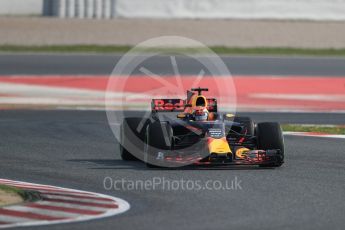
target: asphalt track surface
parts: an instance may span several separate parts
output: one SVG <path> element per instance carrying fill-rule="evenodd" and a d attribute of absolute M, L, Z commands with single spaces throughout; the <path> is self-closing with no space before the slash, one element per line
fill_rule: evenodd
<path fill-rule="evenodd" d="M 345 190 L 345 153 L 345 143 L 343 139 L 285 136 L 286 162 L 280 169 L 260 169 L 253 167 L 238 168 L 196 169 L 157 170 L 147 169 L 141 162 L 125 162 L 119 159 L 119 146 L 108 125 L 105 111 L 44 111 L 10 110 L 0 112 L 0 128 L 1 132 L 0 145 L 1 154 L 0 169 L 0 178 L 4 178 L 53 185 L 102 193 L 122 198 L 131 203 L 131 210 L 118 216 L 87 222 L 27 228 L 28 229 L 193 229 L 328 229 L 344 229 L 343 215 L 345 208 L 344 196 Z M 233 190 L 171 190 L 159 188 L 152 190 L 139 189 L 135 190 L 106 190 L 103 185 L 104 177 L 110 177 L 117 181 L 123 178 L 129 181 L 152 180 L 157 177 L 171 181 L 188 180 L 205 182 L 209 180 L 230 181 L 236 178 L 241 181 L 241 189 Z M 1 56 L 0 74 L 58 74 L 89 73 L 84 69 L 85 63 L 75 60 L 73 65 L 65 60 L 62 64 L 59 60 L 26 58 L 26 61 L 18 56 L 18 66 L 5 65 Z M 255 121 L 278 121 L 282 123 L 304 123 L 345 124 L 345 116 L 341 114 L 261 113 L 245 113 L 253 117 Z M 337 70 L 320 71 L 305 68 L 295 60 L 289 60 L 303 69 L 293 68 L 278 71 L 291 74 L 330 75 L 345 76 L 345 67 L 328 61 L 332 67 L 338 66 Z M 258 66 L 255 74 L 280 74 L 273 69 L 270 71 Z M 103 73 L 95 63 L 88 66 L 94 72 L 88 74 Z M 249 72 L 247 68 L 238 68 L 242 75 Z M 327 63 L 328 58 L 319 63 Z M 269 61 L 262 60 L 269 66 Z"/>
<path fill-rule="evenodd" d="M 279 169 L 238 168 L 234 169 L 195 169 L 155 170 L 147 169 L 141 162 L 125 162 L 120 159 L 117 143 L 108 125 L 105 113 L 100 111 L 12 111 L 0 112 L 0 129 L 2 134 L 0 139 L 1 157 L 0 177 L 62 186 L 113 195 L 127 200 L 131 205 L 131 209 L 126 213 L 110 218 L 87 222 L 39 227 L 38 229 L 241 229 L 322 229 L 344 229 L 343 212 L 345 205 L 343 197 L 345 189 L 344 179 L 345 143 L 342 139 L 330 139 L 299 137 L 286 137 L 286 163 Z M 141 189 L 129 191 L 123 190 L 104 190 L 103 179 L 108 176 L 118 181 L 124 178 L 128 180 L 152 180 L 156 177 L 164 178 L 168 180 L 199 180 L 203 182 L 210 180 L 231 181 L 237 177 L 241 182 L 241 190 L 207 190 L 195 191 L 158 189 L 154 190 Z M 271 120 L 282 121 L 283 115 L 287 120 L 299 118 L 299 114 L 282 115 L 276 114 L 269 114 Z M 256 121 L 267 121 L 266 115 L 252 114 Z M 321 114 L 308 119 L 312 122 L 320 120 Z"/>
<path fill-rule="evenodd" d="M 114 54 L 104 55 L 61 54 L 0 54 L 0 75 L 21 75 L 25 74 L 40 75 L 49 75 L 53 74 L 64 75 L 76 74 L 99 75 L 110 74 L 121 57 L 121 55 Z M 291 75 L 296 76 L 300 75 L 307 76 L 345 76 L 345 58 L 334 58 L 298 57 L 294 58 L 288 57 L 266 57 L 222 56 L 222 59 L 230 71 L 234 75 Z M 145 67 L 156 74 L 165 75 L 174 74 L 169 56 L 156 56 L 147 60 L 142 63 Z M 190 75 L 198 75 L 202 67 L 200 63 L 194 59 L 187 57 L 177 57 L 176 59 L 181 74 Z M 132 74 L 142 74 L 137 68 Z"/>

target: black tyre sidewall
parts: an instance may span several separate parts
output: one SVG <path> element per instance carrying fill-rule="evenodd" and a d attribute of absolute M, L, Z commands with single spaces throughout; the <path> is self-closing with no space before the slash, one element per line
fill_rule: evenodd
<path fill-rule="evenodd" d="M 156 162 L 155 158 L 155 154 L 160 150 L 164 151 L 165 150 L 170 150 L 172 146 L 172 137 L 173 133 L 171 125 L 167 122 L 161 122 L 157 121 L 152 123 L 147 126 L 146 135 L 146 145 L 145 158 L 144 160 L 147 166 L 151 168 L 155 168 L 164 166 L 164 162 L 163 163 L 163 165 L 160 165 L 162 162 L 158 163 L 154 163 Z M 162 130 L 165 129 L 165 131 Z"/>
<path fill-rule="evenodd" d="M 145 134 L 146 126 L 150 123 L 149 119 L 141 118 L 131 117 L 129 118 L 124 118 L 120 128 L 120 140 L 121 138 L 120 148 L 121 158 L 126 161 L 137 161 L 143 158 L 144 148 L 145 144 Z M 135 154 L 133 154 L 127 150 L 125 146 L 133 145 L 130 141 L 131 139 L 135 139 L 140 140 L 135 142 L 135 149 L 139 152 Z M 138 133 L 136 129 L 140 123 L 141 123 L 144 122 L 144 125 L 141 131 L 139 132 Z"/>
<path fill-rule="evenodd" d="M 247 131 L 247 135 L 252 136 L 256 135 L 255 134 L 255 125 L 253 121 L 250 117 L 245 117 L 237 116 L 239 117 L 235 117 L 233 121 L 237 123 L 243 124 L 246 127 Z"/>
<path fill-rule="evenodd" d="M 258 123 L 256 129 L 256 130 L 258 149 L 266 150 L 271 149 L 280 149 L 281 159 L 277 161 L 277 163 L 270 166 L 275 166 L 277 167 L 282 165 L 284 161 L 284 139 L 282 131 L 280 126 L 279 123 L 271 122 L 265 122 L 263 123 Z"/>

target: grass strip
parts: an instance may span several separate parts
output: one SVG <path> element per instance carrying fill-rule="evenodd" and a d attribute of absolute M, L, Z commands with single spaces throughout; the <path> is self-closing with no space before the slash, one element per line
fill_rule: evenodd
<path fill-rule="evenodd" d="M 313 132 L 329 134 L 345 135 L 345 126 L 341 126 L 325 125 L 309 125 L 289 124 L 283 124 L 282 127 L 283 131 L 300 132 Z"/>
<path fill-rule="evenodd" d="M 3 185 L 0 184 L 0 189 L 1 193 L 0 200 L 0 207 L 3 205 L 7 205 L 15 203 L 17 203 L 20 199 L 19 200 L 15 198 L 15 202 L 14 200 L 11 200 L 13 196 L 17 196 L 21 198 L 24 202 L 26 200 L 28 195 L 25 191 L 11 186 Z M 9 194 L 10 194 L 10 196 L 6 195 Z"/>
<path fill-rule="evenodd" d="M 246 48 L 219 46 L 212 46 L 209 48 L 218 54 L 231 55 L 229 54 L 238 55 L 284 55 L 289 56 L 293 55 L 314 56 L 345 56 L 345 49 L 316 49 L 294 48 L 286 48 L 282 47 L 270 48 L 266 47 Z M 130 50 L 133 46 L 104 45 L 58 45 L 36 46 L 8 45 L 0 45 L 0 52 L 19 52 L 23 53 L 27 52 L 34 53 L 125 53 Z M 209 52 L 206 49 L 197 47 L 193 48 L 166 48 L 162 47 L 160 48 L 141 48 L 137 50 L 140 53 L 158 52 L 169 53 L 177 53 L 201 54 Z"/>

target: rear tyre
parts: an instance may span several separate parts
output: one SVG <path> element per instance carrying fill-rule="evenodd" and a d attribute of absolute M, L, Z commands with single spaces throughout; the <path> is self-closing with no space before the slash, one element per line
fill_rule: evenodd
<path fill-rule="evenodd" d="M 253 136 L 255 135 L 255 125 L 253 121 L 250 117 L 241 117 L 239 116 L 234 118 L 234 122 L 238 123 L 243 124 L 246 130 L 246 135 Z"/>
<path fill-rule="evenodd" d="M 120 146 L 121 159 L 125 161 L 139 161 L 139 159 L 134 156 L 121 145 Z"/>
<path fill-rule="evenodd" d="M 162 152 L 171 150 L 172 142 L 173 131 L 171 125 L 167 122 L 155 122 L 148 125 L 146 132 L 146 140 L 145 159 L 144 159 L 147 167 L 152 168 L 158 168 L 162 167 L 158 164 L 164 164 L 164 162 L 158 162 L 157 157 L 158 152 L 162 151 Z"/>
<path fill-rule="evenodd" d="M 150 123 L 149 119 L 143 118 L 124 118 L 123 122 L 120 128 L 120 140 L 121 138 L 120 149 L 121 159 L 125 161 L 136 161 L 140 160 L 138 156 L 143 156 L 144 149 L 145 133 L 147 125 Z M 135 153 L 131 153 L 131 151 L 135 151 Z M 130 151 L 126 148 L 130 148 Z"/>
<path fill-rule="evenodd" d="M 282 131 L 280 126 L 279 123 L 271 122 L 266 122 L 264 123 L 258 123 L 257 125 L 256 132 L 258 144 L 258 149 L 266 150 L 271 149 L 279 149 L 280 151 L 279 157 L 277 159 L 275 163 L 270 164 L 260 165 L 260 167 L 280 167 L 284 162 L 284 140 Z"/>

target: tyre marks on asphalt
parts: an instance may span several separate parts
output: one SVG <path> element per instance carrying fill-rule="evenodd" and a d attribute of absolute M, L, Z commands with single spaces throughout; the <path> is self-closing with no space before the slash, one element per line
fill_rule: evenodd
<path fill-rule="evenodd" d="M 51 224 L 75 222 L 76 221 L 82 221 L 116 215 L 124 212 L 128 210 L 130 206 L 126 201 L 115 197 L 96 193 L 58 187 L 10 180 L 4 179 L 0 179 L 0 184 L 8 185 L 26 190 L 37 191 L 40 195 L 40 200 L 33 202 L 26 202 L 16 205 L 7 206 L 0 208 L 0 228 L 14 227 L 19 226 L 27 226 Z"/>

